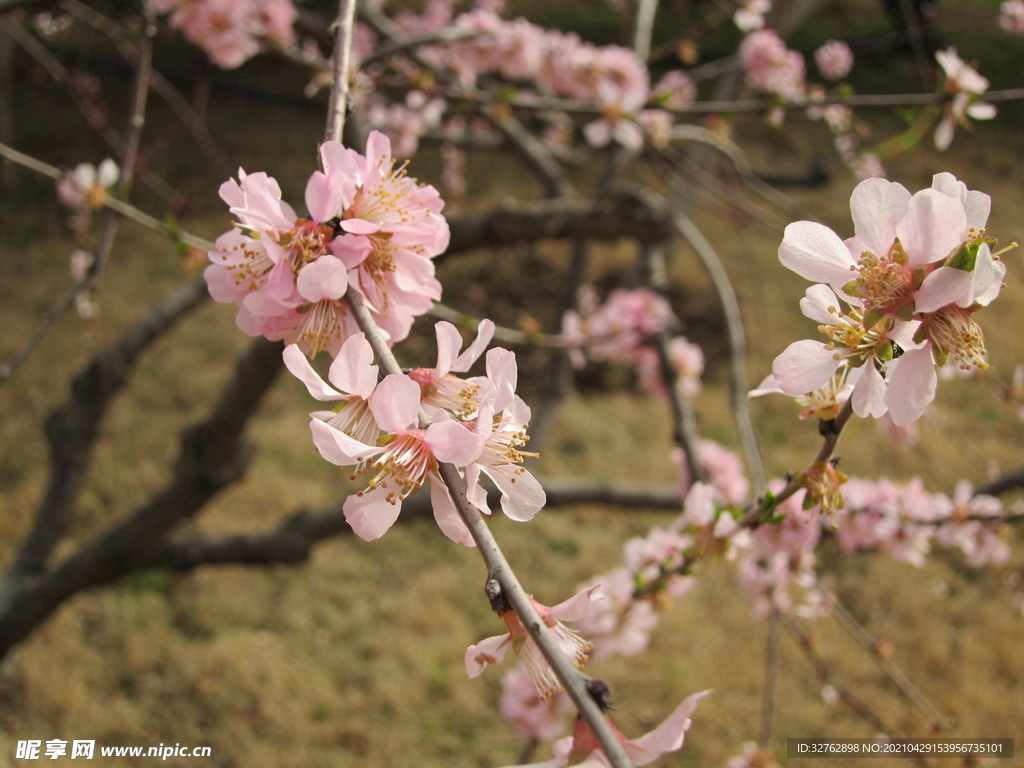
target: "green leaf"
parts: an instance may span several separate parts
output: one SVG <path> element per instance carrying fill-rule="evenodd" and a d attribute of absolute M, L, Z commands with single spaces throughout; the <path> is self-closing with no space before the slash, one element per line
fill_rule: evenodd
<path fill-rule="evenodd" d="M 863 318 L 863 322 L 865 329 L 869 330 L 883 317 L 883 313 L 876 309 L 872 308 L 866 312 Z"/>

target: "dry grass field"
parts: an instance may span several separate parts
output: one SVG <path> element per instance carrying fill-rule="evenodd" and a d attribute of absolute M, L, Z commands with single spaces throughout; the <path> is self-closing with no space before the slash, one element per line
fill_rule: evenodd
<path fill-rule="evenodd" d="M 483 595 L 484 570 L 475 552 L 452 545 L 430 521 L 416 520 L 369 544 L 348 535 L 323 543 L 302 566 L 206 568 L 182 577 L 147 571 L 74 598 L 0 663 L 0 768 L 28 764 L 13 758 L 17 739 L 96 739 L 102 745 L 209 744 L 213 757 L 164 764 L 248 768 L 486 768 L 516 763 L 524 745 L 497 711 L 501 669 L 469 681 L 463 668 L 464 647 L 501 629 Z M 849 556 L 827 543 L 820 553 L 822 580 L 871 633 L 892 643 L 892 659 L 964 736 L 1010 736 L 1024 750 L 1024 616 L 1015 600 L 1024 568 L 1024 547 L 1017 540 L 1009 567 L 974 570 L 957 554 L 938 553 L 920 570 L 879 555 Z M 690 595 L 665 611 L 647 654 L 589 664 L 588 672 L 611 683 L 622 732 L 642 734 L 692 692 L 715 689 L 701 704 L 685 748 L 658 765 L 719 767 L 759 730 L 767 627 L 753 620 L 728 563 L 708 563 Z M 142 357 L 130 385 L 111 406 L 72 531 L 57 557 L 143 502 L 169 478 L 181 428 L 201 418 L 248 340 L 233 325 L 234 308 L 208 303 L 183 321 Z M 161 296 L 194 274 L 162 238 L 125 222 L 102 287 L 98 320 L 66 315 L 17 375 L 0 389 L 0 562 L 9 562 L 30 522 L 46 482 L 48 455 L 40 423 L 67 395 L 70 376 Z M 979 482 L 1024 463 L 1024 426 L 1002 400 L 1001 389 L 1024 358 L 1024 263 L 1019 249 L 1008 255 L 1009 272 L 1001 299 L 982 315 L 992 366 L 986 376 L 943 384 L 914 448 L 898 448 L 870 423 L 851 423 L 838 452 L 851 476 L 922 477 L 930 490 L 950 492 L 960 476 Z M 348 492 L 343 473 L 319 459 L 308 438 L 309 396 L 287 375 L 275 384 L 248 433 L 259 450 L 245 479 L 219 496 L 189 527 L 219 533 L 269 527 L 292 511 L 337 503 Z M 667 485 L 674 481 L 666 403 L 634 395 L 623 377 L 610 389 L 588 378 L 562 404 L 537 470 L 545 476 Z M 623 541 L 672 519 L 663 513 L 580 506 L 542 512 L 529 526 L 494 518 L 494 528 L 525 585 L 544 603 L 561 601 L 581 581 L 618 564 Z M 70 283 L 67 260 L 73 246 L 48 182 L 21 173 L 19 195 L 0 200 L 0 360 L 6 360 Z M 225 79 L 209 110 L 209 129 L 237 164 L 278 177 L 287 199 L 300 200 L 321 131 L 321 112 L 292 100 L 252 97 L 270 65 L 261 61 Z M 773 356 L 813 327 L 796 308 L 806 283 L 780 267 L 775 256 L 781 232 L 702 208 L 697 219 L 726 262 L 741 300 L 749 335 L 752 384 L 768 373 Z M 943 155 L 926 146 L 888 162 L 889 176 L 915 191 L 944 169 L 994 197 L 989 230 L 1003 242 L 1024 241 L 1024 110 L 1007 105 L 1002 118 L 961 135 Z M 553 324 L 544 293 L 568 263 L 565 245 L 541 242 L 535 249 L 461 255 L 440 271 L 448 304 L 515 326 L 526 315 Z M 728 377 L 718 308 L 696 258 L 680 246 L 671 258 L 676 307 L 710 358 L 705 387 L 696 400 L 702 434 L 738 447 L 727 402 Z M 155 102 L 143 144 L 155 167 L 191 198 L 185 228 L 212 239 L 229 221 L 215 189 L 230 174 L 198 155 L 162 103 Z M 872 729 L 843 706 L 824 703 L 821 683 L 798 646 L 782 637 L 774 745 L 783 756 L 787 736 L 872 736 Z M 102 159 L 58 90 L 25 78 L 18 89 L 18 147 L 56 165 Z M 927 723 L 834 620 L 806 625 L 844 682 L 908 735 L 927 735 Z M 796 420 L 796 406 L 782 397 L 752 404 L 762 450 L 772 477 L 803 468 L 818 447 L 814 426 Z M 767 175 L 805 168 L 811 153 L 828 150 L 823 130 L 795 115 L 792 133 L 778 134 L 753 118 L 737 126 L 755 168 Z M 493 156 L 471 159 L 464 211 L 483 208 L 509 194 L 536 194 L 515 162 Z M 846 236 L 853 178 L 835 163 L 827 187 L 790 192 L 807 210 Z M 1000 49 L 965 34 L 966 56 L 992 51 L 992 80 L 1019 81 L 1022 48 L 999 36 Z M 596 248 L 589 279 L 606 286 L 628 271 L 633 251 L 623 244 Z M 407 345 L 408 360 L 433 353 L 431 322 L 423 321 Z M 414 175 L 437 184 L 437 154 L 429 147 L 412 164 Z M 529 402 L 536 389 L 537 354 L 525 350 L 521 388 Z M 123 87 L 112 74 L 103 86 L 114 105 Z M 154 765 L 154 759 L 119 758 L 109 765 Z M 159 211 L 159 202 L 140 189 L 139 204 Z"/>

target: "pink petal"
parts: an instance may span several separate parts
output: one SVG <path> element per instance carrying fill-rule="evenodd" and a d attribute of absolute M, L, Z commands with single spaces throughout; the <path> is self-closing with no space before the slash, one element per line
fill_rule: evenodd
<path fill-rule="evenodd" d="M 598 584 L 581 590 L 568 599 L 550 609 L 552 617 L 560 621 L 576 621 L 588 615 L 593 600 L 604 599 L 604 592 Z"/>
<path fill-rule="evenodd" d="M 483 447 L 483 439 L 456 420 L 449 420 L 432 424 L 426 431 L 425 443 L 439 461 L 453 464 L 458 467 L 464 467 L 479 457 Z"/>
<path fill-rule="evenodd" d="M 855 413 L 862 418 L 870 416 L 877 418 L 883 415 L 887 410 L 884 400 L 886 389 L 885 381 L 875 366 L 874 361 L 870 360 L 862 366 L 860 375 L 852 393 L 852 402 Z"/>
<path fill-rule="evenodd" d="M 769 375 L 754 389 L 748 392 L 749 398 L 762 396 L 768 394 L 783 394 L 782 390 L 774 376 L 775 375 Z"/>
<path fill-rule="evenodd" d="M 810 340 L 802 340 L 792 344 L 773 361 L 773 375 L 784 393 L 791 396 L 799 396 L 812 392 L 825 384 L 834 374 L 839 364 L 835 357 L 836 352 L 826 349 L 823 343 Z"/>
<path fill-rule="evenodd" d="M 973 273 L 947 266 L 941 266 L 926 277 L 921 286 L 914 294 L 915 310 L 922 313 L 933 312 L 944 306 L 957 302 L 965 294 L 970 293 L 970 287 Z"/>
<path fill-rule="evenodd" d="M 500 663 L 504 658 L 512 645 L 509 634 L 488 638 L 475 645 L 470 646 L 467 650 L 464 659 L 467 673 L 470 678 L 474 678 L 483 672 L 487 665 Z"/>
<path fill-rule="evenodd" d="M 420 389 L 417 383 L 404 374 L 389 374 L 378 384 L 370 400 L 371 409 L 378 424 L 383 431 L 394 434 L 402 434 L 417 422 L 420 403 Z"/>
<path fill-rule="evenodd" d="M 818 284 L 812 286 L 806 290 L 804 298 L 800 300 L 800 307 L 803 315 L 822 324 L 834 325 L 838 320 L 838 316 L 828 311 L 829 307 L 839 309 L 839 301 L 834 292 L 826 285 Z"/>
<path fill-rule="evenodd" d="M 687 697 L 665 721 L 651 732 L 637 739 L 626 742 L 624 748 L 637 767 L 651 763 L 662 754 L 679 750 L 683 745 L 685 734 L 691 724 L 690 718 L 701 699 L 712 692 L 709 690 Z"/>
<path fill-rule="evenodd" d="M 476 545 L 467 527 L 463 521 L 447 488 L 441 479 L 431 473 L 430 478 L 430 488 L 431 502 L 436 522 L 443 533 L 453 541 L 468 547 L 475 547 Z"/>
<path fill-rule="evenodd" d="M 521 522 L 529 521 L 542 509 L 546 502 L 546 494 L 541 485 L 529 471 L 516 472 L 518 465 L 507 464 L 501 468 L 485 466 L 481 468 L 490 477 L 501 492 L 501 507 L 506 516 L 513 520 Z"/>
<path fill-rule="evenodd" d="M 330 176 L 316 170 L 308 180 L 305 192 L 305 201 L 311 217 L 314 222 L 325 222 L 340 214 L 342 206 L 343 190 L 340 177 L 336 175 Z"/>
<path fill-rule="evenodd" d="M 434 376 L 439 377 L 443 376 L 451 370 L 451 366 L 462 344 L 462 338 L 455 326 L 445 321 L 435 322 L 435 333 L 438 353 Z"/>
<path fill-rule="evenodd" d="M 492 404 L 495 412 L 500 412 L 504 410 L 514 401 L 517 382 L 518 369 L 514 352 L 497 347 L 488 351 L 486 358 L 487 377 L 494 388 L 494 398 Z"/>
<path fill-rule="evenodd" d="M 359 396 L 364 400 L 368 400 L 376 387 L 378 379 L 378 367 L 373 364 L 374 358 L 373 351 L 363 332 L 349 336 L 342 346 L 329 371 L 329 378 L 341 391 Z"/>
<path fill-rule="evenodd" d="M 361 495 L 353 494 L 346 499 L 343 508 L 346 520 L 358 536 L 367 541 L 377 540 L 396 522 L 401 510 L 401 503 L 388 500 L 391 490 L 382 486 L 365 492 Z"/>
<path fill-rule="evenodd" d="M 949 147 L 952 141 L 954 134 L 954 125 L 951 118 L 947 117 L 940 122 L 935 131 L 933 139 L 936 149 L 943 151 Z"/>
<path fill-rule="evenodd" d="M 834 232 L 823 225 L 813 222 L 801 221 L 789 224 L 786 228 L 783 241 L 778 250 L 779 259 L 783 265 L 805 278 L 814 282 L 841 285 L 847 283 L 853 276 L 851 270 L 854 260 L 846 246 Z"/>
<path fill-rule="evenodd" d="M 363 262 L 372 250 L 372 245 L 366 236 L 347 235 L 340 235 L 330 242 L 329 247 L 332 253 L 343 262 L 347 269 L 353 269 Z"/>
<path fill-rule="evenodd" d="M 338 466 L 348 466 L 356 464 L 365 459 L 381 453 L 383 449 L 379 447 L 368 446 L 317 419 L 312 419 L 310 423 L 310 429 L 313 441 L 322 457 L 329 462 Z"/>
<path fill-rule="evenodd" d="M 967 230 L 966 217 L 962 203 L 949 197 L 934 189 L 925 189 L 918 192 L 911 198 L 906 216 L 898 222 L 896 228 L 897 234 L 908 256 L 908 266 L 912 268 L 944 259 L 960 244 Z"/>
<path fill-rule="evenodd" d="M 482 319 L 478 326 L 476 338 L 469 347 L 456 358 L 450 370 L 454 372 L 466 372 L 481 355 L 493 337 L 495 328 L 494 322 L 489 319 Z"/>
<path fill-rule="evenodd" d="M 992 267 L 993 271 L 993 275 L 989 284 L 984 290 L 981 290 L 980 285 L 976 283 L 975 291 L 982 291 L 974 296 L 974 301 L 982 306 L 986 306 L 997 297 L 1001 289 L 1007 270 L 1005 262 L 1001 261 L 994 261 Z"/>
<path fill-rule="evenodd" d="M 296 286 L 300 295 L 308 302 L 315 303 L 326 300 L 337 300 L 344 295 L 348 285 L 346 268 L 342 261 L 334 256 L 325 254 L 314 261 L 306 265 L 299 271 L 296 281 Z"/>
<path fill-rule="evenodd" d="M 888 364 L 889 380 L 885 397 L 885 401 L 894 423 L 898 426 L 902 426 L 918 419 L 934 398 L 937 380 L 937 376 L 931 352 L 931 345 L 927 344 L 921 348 L 906 352 L 898 359 Z"/>
<path fill-rule="evenodd" d="M 310 394 L 318 400 L 333 400 L 340 399 L 342 395 L 327 385 L 315 371 L 297 345 L 291 344 L 284 349 L 283 359 L 288 370 L 305 385 Z"/>
<path fill-rule="evenodd" d="M 605 120 L 597 120 L 586 125 L 583 130 L 585 138 L 588 144 L 593 147 L 598 148 L 608 145 L 611 139 L 611 133 L 610 126 Z"/>
<path fill-rule="evenodd" d="M 906 213 L 911 194 L 902 185 L 882 179 L 868 179 L 859 183 L 851 197 L 851 213 L 855 227 L 855 240 L 858 246 L 858 252 L 853 255 L 859 259 L 861 250 L 867 250 L 881 257 L 887 255 L 896 237 L 895 225 Z"/>
<path fill-rule="evenodd" d="M 366 235 L 373 234 L 380 231 L 381 225 L 359 218 L 353 218 L 341 221 L 340 226 L 343 230 L 349 233 L 359 235 Z"/>
<path fill-rule="evenodd" d="M 472 504 L 484 514 L 490 514 L 490 510 L 487 503 L 487 495 L 486 491 L 480 484 L 479 479 L 481 472 L 480 464 L 470 463 L 466 468 L 465 478 L 467 487 L 467 497 Z"/>

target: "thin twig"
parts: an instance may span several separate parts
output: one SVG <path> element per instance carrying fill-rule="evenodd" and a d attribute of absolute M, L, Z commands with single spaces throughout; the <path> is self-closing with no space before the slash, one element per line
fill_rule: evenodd
<path fill-rule="evenodd" d="M 75 378 L 69 400 L 50 414 L 44 425 L 51 452 L 50 475 L 44 497 L 37 511 L 32 529 L 25 539 L 5 580 L 42 571 L 53 548 L 65 533 L 91 460 L 94 445 L 109 402 L 126 385 L 137 357 L 182 318 L 209 297 L 204 279 L 200 278 L 180 288 L 156 304 L 148 314 L 126 331 L 117 343 L 98 354 Z"/>
<path fill-rule="evenodd" d="M 340 0 L 338 20 L 336 22 L 336 41 L 334 55 L 334 84 L 331 91 L 325 140 L 340 142 L 343 136 L 350 88 L 350 71 L 354 24 L 357 0 Z"/>
<path fill-rule="evenodd" d="M 658 4 L 658 0 L 639 0 L 636 14 L 635 31 L 633 48 L 638 57 L 646 61 L 650 55 L 652 33 Z"/>
<path fill-rule="evenodd" d="M 938 733 L 951 731 L 951 725 L 931 703 L 928 699 L 893 662 L 881 653 L 879 644 L 842 605 L 837 602 L 833 607 L 831 614 L 836 620 L 861 646 L 873 656 L 880 667 L 896 685 L 904 696 L 916 706 L 928 719 Z"/>
<path fill-rule="evenodd" d="M 773 606 L 769 620 L 769 632 L 766 650 L 765 663 L 765 682 L 762 694 L 762 718 L 759 742 L 762 747 L 768 747 L 770 743 L 773 727 L 776 681 L 780 663 L 779 644 L 779 630 L 780 618 L 778 609 Z"/>
<path fill-rule="evenodd" d="M 853 413 L 852 398 L 845 403 L 837 416 L 833 420 L 824 434 L 822 444 L 817 455 L 812 463 L 811 467 L 827 462 L 833 453 L 843 429 Z M 739 521 L 740 527 L 756 527 L 764 517 L 766 510 L 762 496 L 745 514 Z M 791 478 L 783 489 L 777 494 L 773 495 L 773 501 L 776 505 L 783 502 L 797 492 L 802 486 Z"/>
<path fill-rule="evenodd" d="M 566 345 L 563 336 L 556 334 L 528 333 L 523 331 L 496 325 L 493 338 L 504 343 L 564 349 Z M 427 313 L 444 320 L 466 327 L 475 328 L 479 325 L 480 319 L 459 311 L 440 303 L 435 303 Z"/>
<path fill-rule="evenodd" d="M 896 735 L 886 722 L 862 699 L 850 689 L 842 683 L 832 666 L 825 661 L 817 651 L 812 638 L 791 617 L 780 614 L 780 621 L 782 625 L 802 649 L 821 680 L 834 688 L 842 701 L 879 733 Z"/>
<path fill-rule="evenodd" d="M 628 768 L 632 765 L 596 703 L 587 690 L 583 675 L 575 668 L 561 650 L 549 629 L 540 618 L 508 563 L 479 511 L 468 501 L 465 482 L 453 465 L 440 462 L 438 473 L 448 489 L 462 519 L 466 525 L 488 570 L 488 578 L 498 580 L 504 595 L 539 648 L 594 733 L 606 755 L 615 768 Z M 388 374 L 400 374 L 402 369 L 354 286 L 350 286 L 346 296 L 354 318 L 374 351 L 378 363 Z M 421 413 L 421 428 L 429 423 Z"/>
<path fill-rule="evenodd" d="M 151 73 L 151 86 L 169 105 L 192 135 L 200 148 L 209 159 L 226 166 L 230 166 L 230 160 L 224 151 L 219 148 L 203 121 L 179 91 L 164 77 L 154 69 Z M 61 7 L 69 14 L 107 36 L 117 47 L 123 58 L 130 63 L 135 63 L 138 55 L 138 48 L 125 29 L 115 21 L 77 0 L 62 0 Z"/>
<path fill-rule="evenodd" d="M 730 357 L 732 377 L 732 392 L 733 408 L 743 447 L 756 492 L 760 494 L 765 487 L 766 480 L 749 411 L 747 394 L 749 390 L 746 373 L 746 343 L 742 319 L 736 295 L 724 266 L 711 245 L 688 216 L 678 213 L 673 217 L 678 230 L 695 251 L 707 270 L 719 295 L 725 315 L 730 342 Z"/>
<path fill-rule="evenodd" d="M 67 294 L 43 316 L 30 336 L 18 351 L 0 370 L 0 385 L 6 382 L 45 337 L 59 317 L 73 305 L 77 298 L 87 290 L 95 290 L 106 265 L 117 232 L 118 216 L 114 210 L 108 210 L 101 238 L 94 252 L 93 261 L 87 274 L 75 283 Z M 155 28 L 148 4 L 144 3 L 146 9 L 146 34 L 143 39 L 138 58 L 128 135 L 122 160 L 121 174 L 115 193 L 119 199 L 126 197 L 130 186 L 137 155 L 141 130 L 144 123 L 145 106 L 151 68 L 152 38 L 155 33 Z M 4 155 L 15 161 L 14 152 L 10 150 Z M 37 163 L 33 169 L 38 171 L 45 164 Z"/>
<path fill-rule="evenodd" d="M 389 42 L 360 61 L 361 68 L 392 55 L 409 51 L 420 47 L 444 43 L 448 43 L 478 37 L 485 33 L 474 30 L 458 29 L 449 27 L 430 34 L 400 42 Z"/>
<path fill-rule="evenodd" d="M 103 202 L 104 206 L 133 221 L 147 228 L 167 236 L 174 240 L 203 251 L 213 250 L 217 247 L 213 242 L 171 226 L 127 203 L 108 195 Z M 66 174 L 62 170 L 12 148 L 0 142 L 0 155 L 22 166 L 53 179 L 58 180 Z"/>
<path fill-rule="evenodd" d="M 142 0 L 144 29 L 137 58 L 131 105 L 124 148 L 121 158 L 121 173 L 114 191 L 114 198 L 127 202 L 134 175 L 145 117 L 148 94 L 151 80 L 153 39 L 156 33 L 155 17 L 149 0 Z M 115 211 L 108 210 L 101 240 L 94 253 L 94 259 L 87 276 L 92 281 L 88 289 L 95 290 L 105 269 L 116 234 L 119 218 Z"/>

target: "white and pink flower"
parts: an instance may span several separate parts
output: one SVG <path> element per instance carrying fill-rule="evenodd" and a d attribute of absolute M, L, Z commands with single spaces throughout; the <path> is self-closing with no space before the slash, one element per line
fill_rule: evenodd
<path fill-rule="evenodd" d="M 829 342 L 797 341 L 773 363 L 773 376 L 784 393 L 797 397 L 818 390 L 834 376 L 842 361 L 863 371 L 853 390 L 853 408 L 859 416 L 880 416 L 888 410 L 897 426 L 916 420 L 933 397 L 937 380 L 934 364 L 950 356 L 964 366 L 985 366 L 982 333 L 969 314 L 972 309 L 989 304 L 997 295 L 1006 267 L 993 256 L 983 233 L 991 202 L 987 195 L 971 191 L 949 174 L 938 174 L 931 187 L 912 195 L 900 185 L 880 179 L 868 179 L 857 186 L 850 201 L 856 234 L 845 242 L 824 225 L 805 221 L 788 225 L 778 254 L 783 264 L 807 279 L 827 284 L 812 286 L 800 306 L 805 315 L 818 321 Z M 842 311 L 839 296 L 851 309 Z"/>
<path fill-rule="evenodd" d="M 688 697 L 653 731 L 635 739 L 628 739 L 621 734 L 609 718 L 608 722 L 630 760 L 637 766 L 648 765 L 664 754 L 680 750 L 684 743 L 686 733 L 692 725 L 691 718 L 700 700 L 712 692 L 708 690 Z M 583 768 L 610 768 L 611 763 L 601 748 L 589 725 L 582 719 L 577 719 L 573 735 L 555 742 L 552 746 L 554 757 L 549 760 L 516 768 L 562 768 L 570 764 Z"/>
<path fill-rule="evenodd" d="M 546 699 L 563 688 L 554 672 L 514 610 L 510 608 L 501 615 L 509 630 L 507 634 L 488 638 L 468 648 L 465 655 L 466 670 L 471 679 L 481 674 L 488 665 L 500 663 L 511 649 L 517 654 L 524 665 L 541 699 Z M 562 621 L 576 621 L 586 616 L 593 601 L 603 597 L 600 587 L 594 586 L 582 590 L 566 601 L 553 607 L 545 606 L 531 598 L 531 602 L 544 623 L 553 634 L 562 652 L 580 669 L 585 665 L 592 645 L 577 633 L 564 625 Z"/>

